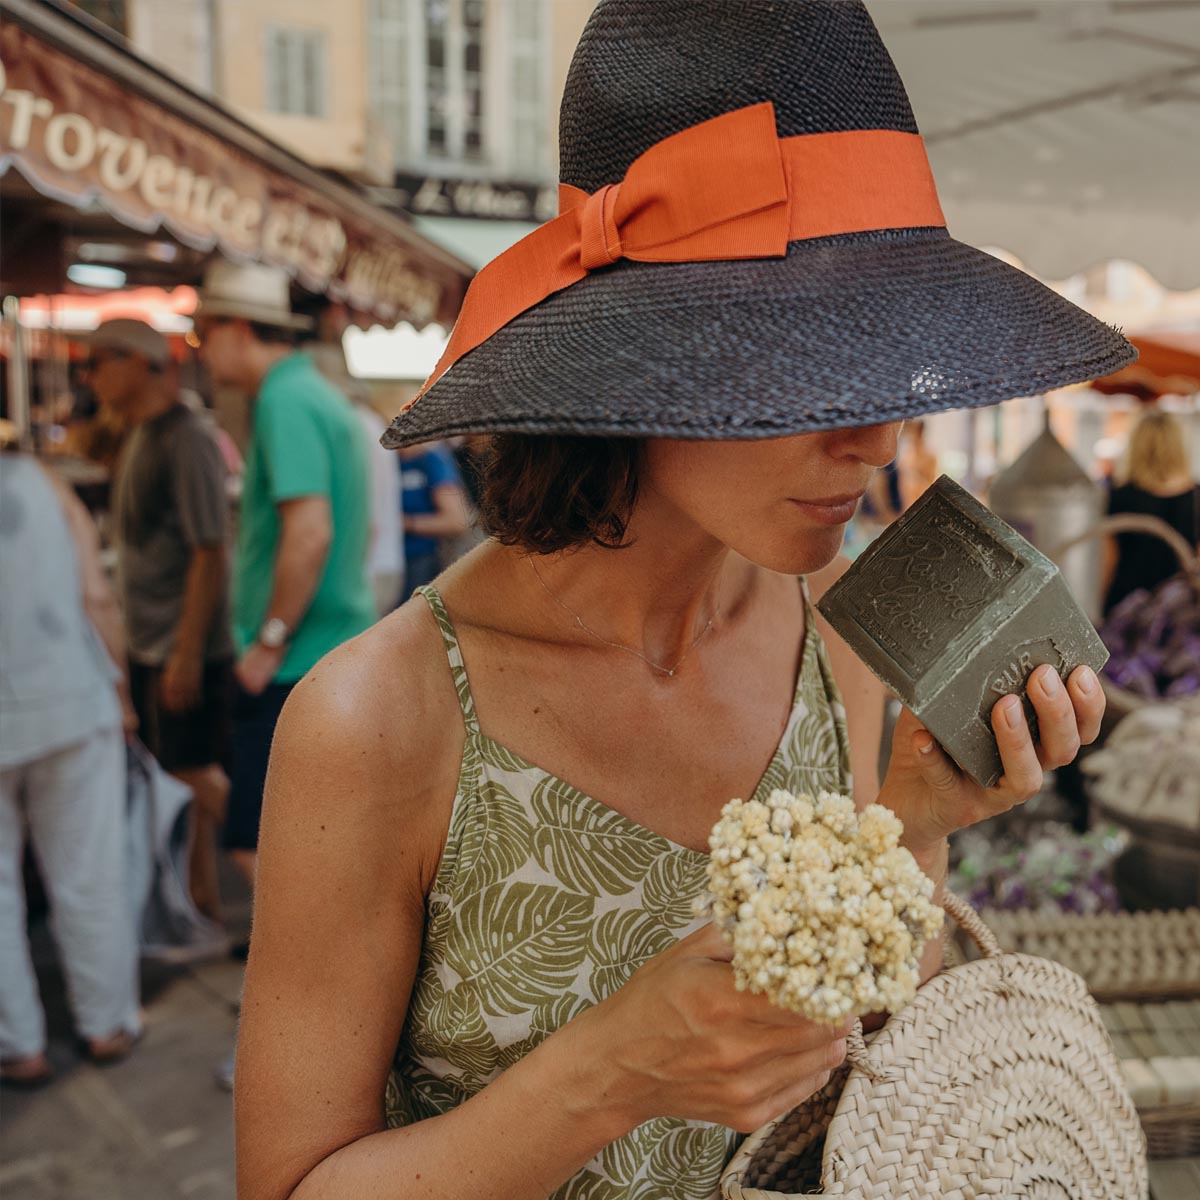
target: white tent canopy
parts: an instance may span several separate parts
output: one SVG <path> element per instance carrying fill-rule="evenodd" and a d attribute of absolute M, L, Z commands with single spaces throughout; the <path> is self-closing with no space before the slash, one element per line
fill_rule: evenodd
<path fill-rule="evenodd" d="M 1168 289 L 1200 288 L 1200 0 L 867 0 L 869 8 L 905 82 L 930 155 L 951 234 L 970 244 L 1004 248 L 1042 278 L 1061 279 L 1113 258 L 1137 261 Z"/>

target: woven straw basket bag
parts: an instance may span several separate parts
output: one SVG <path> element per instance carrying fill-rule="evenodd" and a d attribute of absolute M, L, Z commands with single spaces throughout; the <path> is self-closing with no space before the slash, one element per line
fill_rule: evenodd
<path fill-rule="evenodd" d="M 966 902 L 947 894 L 943 905 L 977 944 L 984 957 L 944 971 L 923 986 L 911 1004 L 888 1020 L 868 1045 L 859 1033 L 851 1038 L 847 1065 L 818 1095 L 748 1137 L 721 1177 L 725 1200 L 777 1200 L 804 1195 L 876 1200 L 967 1200 L 987 1196 L 1036 1200 L 1143 1200 L 1149 1194 L 1144 1138 L 1095 1003 L 1081 977 L 1049 959 L 1002 952 L 994 937 Z"/>

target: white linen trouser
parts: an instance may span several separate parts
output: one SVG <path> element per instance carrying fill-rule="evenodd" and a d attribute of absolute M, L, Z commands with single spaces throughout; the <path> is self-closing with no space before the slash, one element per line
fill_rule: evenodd
<path fill-rule="evenodd" d="M 34 1055 L 46 1049 L 45 1021 L 27 939 L 22 864 L 26 827 L 36 855 L 50 906 L 51 928 L 59 949 L 77 1033 L 84 1038 L 104 1038 L 122 1030 L 135 1033 L 140 1029 L 137 949 L 126 892 L 125 867 L 126 818 L 125 745 L 120 729 L 97 732 L 86 740 L 27 763 L 0 770 L 0 1055 L 9 1060 Z"/>

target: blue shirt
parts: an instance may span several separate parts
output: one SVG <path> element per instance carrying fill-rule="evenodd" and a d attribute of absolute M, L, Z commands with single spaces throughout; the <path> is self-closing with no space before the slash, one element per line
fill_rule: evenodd
<path fill-rule="evenodd" d="M 453 454 L 444 445 L 436 444 L 415 458 L 399 460 L 402 488 L 402 509 L 405 514 L 435 513 L 437 509 L 434 492 L 440 486 L 451 485 L 462 488 L 462 480 Z M 406 561 L 438 551 L 438 539 L 405 531 L 404 550 Z"/>

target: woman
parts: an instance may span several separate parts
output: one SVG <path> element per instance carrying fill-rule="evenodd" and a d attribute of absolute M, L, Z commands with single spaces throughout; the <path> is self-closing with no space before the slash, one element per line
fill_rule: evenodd
<path fill-rule="evenodd" d="M 948 238 L 900 82 L 862 5 L 795 0 L 762 6 L 691 0 L 601 0 L 584 33 L 568 80 L 561 121 L 563 213 L 479 273 L 434 381 L 392 427 L 393 446 L 475 431 L 496 434 L 484 476 L 484 516 L 494 536 L 380 625 L 328 657 L 295 692 L 277 734 L 265 811 L 255 927 L 243 1005 L 236 1081 L 242 1200 L 392 1197 L 673 1199 L 709 1197 L 740 1134 L 806 1099 L 843 1056 L 845 1029 L 814 1025 L 734 988 L 723 938 L 692 912 L 705 883 L 706 836 L 727 799 L 778 786 L 836 789 L 890 805 L 905 821 L 907 844 L 934 880 L 944 877 L 947 833 L 1022 801 L 1096 732 L 1103 705 L 1094 675 L 1038 672 L 1029 688 L 1042 725 L 1035 747 L 1015 696 L 999 701 L 993 720 L 1007 775 L 989 792 L 965 779 L 909 714 L 901 721 L 884 786 L 871 776 L 883 698 L 864 668 L 813 617 L 797 575 L 819 590 L 870 473 L 893 458 L 903 417 L 1035 391 L 1130 359 L 1121 338 L 1021 274 Z"/>
<path fill-rule="evenodd" d="M 1163 411 L 1149 411 L 1136 423 L 1129 442 L 1125 481 L 1111 492 L 1108 509 L 1109 515 L 1134 514 L 1153 516 L 1167 523 L 1194 546 L 1200 538 L 1200 490 L 1195 486 L 1189 466 L 1184 429 L 1177 417 Z M 1127 596 L 1138 589 L 1152 589 L 1179 571 L 1179 561 L 1169 545 L 1156 535 L 1124 531 L 1107 540 L 1105 559 L 1105 613 L 1109 612 Z"/>

